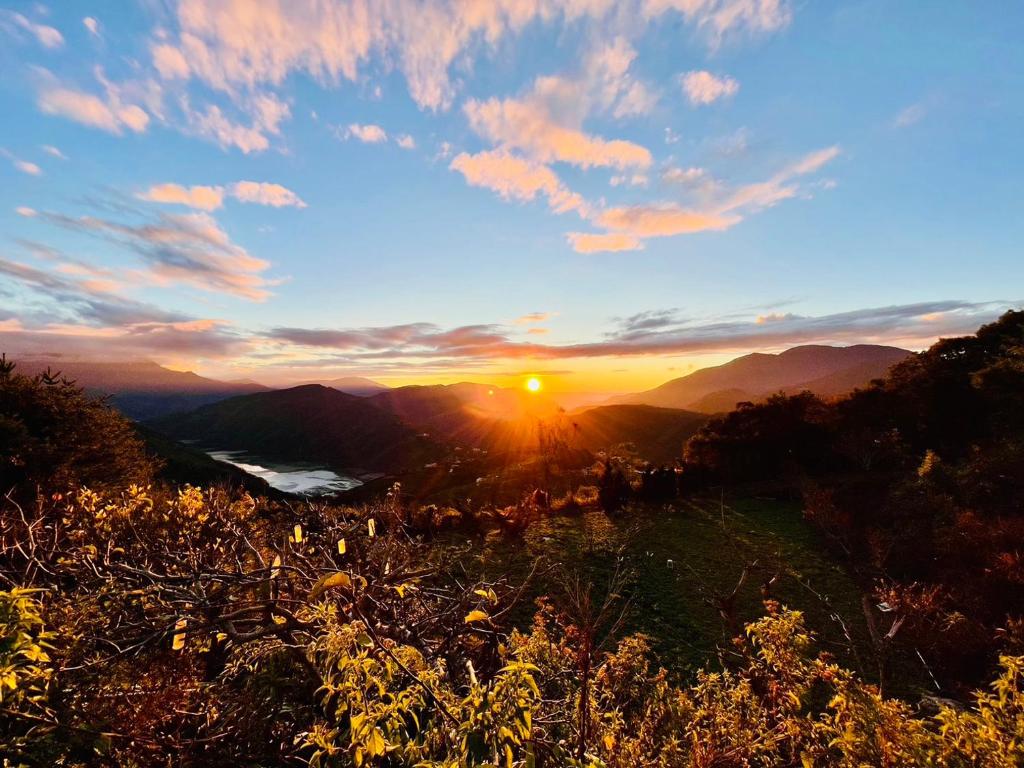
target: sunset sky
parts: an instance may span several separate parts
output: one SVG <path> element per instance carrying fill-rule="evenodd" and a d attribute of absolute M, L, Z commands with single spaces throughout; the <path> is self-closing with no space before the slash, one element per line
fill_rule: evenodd
<path fill-rule="evenodd" d="M 392 384 L 465 380 L 514 383 L 536 374 L 554 391 L 632 391 L 750 351 L 775 351 L 801 343 L 885 343 L 921 348 L 939 336 L 968 332 L 1024 299 L 1024 3 L 740 0 L 276 0 L 106 0 L 4 4 L 0 2 L 0 349 L 15 354 L 53 352 L 93 359 L 145 358 L 214 376 L 274 383 L 361 374 Z"/>

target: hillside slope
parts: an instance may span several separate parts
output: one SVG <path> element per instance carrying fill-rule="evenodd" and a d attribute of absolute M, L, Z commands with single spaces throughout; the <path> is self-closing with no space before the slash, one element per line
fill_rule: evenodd
<path fill-rule="evenodd" d="M 792 348 L 778 354 L 755 353 L 743 356 L 722 365 L 701 369 L 686 376 L 671 380 L 651 390 L 615 398 L 614 403 L 628 403 L 697 410 L 707 413 L 727 410 L 740 400 L 761 398 L 780 391 L 801 391 L 806 389 L 822 396 L 841 395 L 884 375 L 889 368 L 913 353 L 894 347 L 871 345 L 857 345 L 846 347 L 807 345 Z"/>
<path fill-rule="evenodd" d="M 150 425 L 174 438 L 196 440 L 206 447 L 227 450 L 242 450 L 271 459 L 321 463 L 335 469 L 354 468 L 392 473 L 430 461 L 442 448 L 393 416 L 370 404 L 365 399 L 319 385 L 304 386 L 236 397 L 197 409 L 191 413 L 155 420 Z"/>
<path fill-rule="evenodd" d="M 573 429 L 573 445 L 592 451 L 607 449 L 625 443 L 632 443 L 640 456 L 654 463 L 671 463 L 682 455 L 682 446 L 708 419 L 707 414 L 643 405 L 620 404 L 595 407 L 570 415 Z"/>
<path fill-rule="evenodd" d="M 408 386 L 392 389 L 367 399 L 369 403 L 413 426 L 447 442 L 492 450 L 517 451 L 537 447 L 537 423 L 561 412 L 556 403 L 542 394 L 533 394 L 517 389 L 496 387 L 473 383 L 459 383 L 451 385 Z"/>

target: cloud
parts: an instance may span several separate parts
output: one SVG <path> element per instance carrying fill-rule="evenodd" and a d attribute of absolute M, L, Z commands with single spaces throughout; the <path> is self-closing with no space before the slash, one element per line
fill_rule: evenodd
<path fill-rule="evenodd" d="M 196 186 L 186 187 L 172 182 L 153 186 L 138 195 L 140 199 L 160 203 L 182 205 L 200 210 L 211 211 L 221 208 L 226 195 L 234 198 L 241 202 L 278 207 L 289 206 L 303 208 L 307 206 L 296 193 L 281 185 L 275 183 L 248 181 L 240 181 L 226 186 Z"/>
<path fill-rule="evenodd" d="M 571 232 L 567 234 L 567 239 L 576 252 L 587 254 L 601 252 L 615 252 L 640 250 L 644 247 L 642 240 L 638 237 L 630 234 L 614 233 L 591 233 Z"/>
<path fill-rule="evenodd" d="M 60 31 L 53 27 L 43 24 L 36 23 L 19 13 L 11 11 L 0 11 L 0 27 L 4 28 L 11 32 L 15 33 L 20 30 L 33 36 L 39 44 L 48 49 L 60 48 L 65 41 Z"/>
<path fill-rule="evenodd" d="M 234 147 L 247 154 L 266 150 L 270 144 L 269 135 L 280 135 L 280 123 L 290 118 L 290 106 L 271 94 L 256 94 L 245 101 L 244 107 L 251 119 L 251 125 L 245 125 L 228 117 L 218 105 L 207 105 L 205 110 L 194 109 L 186 96 L 181 99 L 181 106 L 187 122 L 188 129 L 197 135 L 210 139 L 226 149 Z"/>
<path fill-rule="evenodd" d="M 12 164 L 20 171 L 27 174 L 37 176 L 43 174 L 41 169 L 37 164 L 27 161 L 21 160 L 17 160 Z"/>
<path fill-rule="evenodd" d="M 471 100 L 464 106 L 471 128 L 481 136 L 500 146 L 518 149 L 540 162 L 565 162 L 584 168 L 598 166 L 611 167 L 621 170 L 632 168 L 646 168 L 652 164 L 652 156 L 646 148 L 626 140 L 608 140 L 557 124 L 542 106 L 527 101 L 491 98 L 485 101 Z"/>
<path fill-rule="evenodd" d="M 697 167 L 682 168 L 672 167 L 665 170 L 661 175 L 661 179 L 668 183 L 690 186 L 705 182 L 708 178 L 707 170 Z"/>
<path fill-rule="evenodd" d="M 811 152 L 793 163 L 785 167 L 765 182 L 749 184 L 737 188 L 717 207 L 717 211 L 723 214 L 764 209 L 772 206 L 783 200 L 791 198 L 798 194 L 800 188 L 793 182 L 799 177 L 815 173 L 838 156 L 841 150 L 838 145 Z"/>
<path fill-rule="evenodd" d="M 93 359 L 105 361 L 152 359 L 168 360 L 194 366 L 202 361 L 222 359 L 244 354 L 251 343 L 224 322 L 215 320 L 189 320 L 167 323 L 139 323 L 120 326 L 95 327 L 69 323 L 50 323 L 26 326 L 18 319 L 9 323 L 0 323 L 0 345 L 11 355 L 22 357 L 32 356 L 52 359 L 54 368 L 59 369 L 62 358 Z"/>
<path fill-rule="evenodd" d="M 37 211 L 31 207 L 25 206 L 19 206 L 15 208 L 15 212 L 20 216 L 29 218 L 37 216 Z"/>
<path fill-rule="evenodd" d="M 118 325 L 141 323 L 164 323 L 179 322 L 187 318 L 182 314 L 163 310 L 153 306 L 119 296 L 94 283 L 78 280 L 71 276 L 57 274 L 5 259 L 0 258 L 0 273 L 52 301 L 52 306 L 45 314 L 47 322 L 54 321 L 64 323 L 78 322 L 93 326 Z"/>
<path fill-rule="evenodd" d="M 905 128 L 915 124 L 926 116 L 928 109 L 927 105 L 919 102 L 908 106 L 900 111 L 893 119 L 893 127 L 898 128 Z"/>
<path fill-rule="evenodd" d="M 612 176 L 609 180 L 610 186 L 614 187 L 623 186 L 646 187 L 649 182 L 649 177 L 645 174 L 637 174 L 628 175 L 624 174 Z"/>
<path fill-rule="evenodd" d="M 474 3 L 428 0 L 412 4 L 345 0 L 291 0 L 286 3 L 209 3 L 204 0 L 176 0 L 173 29 L 151 49 L 155 68 L 167 79 L 193 77 L 226 94 L 266 86 L 280 86 L 292 73 L 303 72 L 326 86 L 336 86 L 343 80 L 357 82 L 366 68 L 376 65 L 401 71 L 414 103 L 433 112 L 450 107 L 459 86 L 451 80 L 450 69 L 456 64 L 470 67 L 479 51 L 493 52 L 504 39 L 536 23 L 566 25 L 586 21 L 598 30 L 611 26 L 615 18 L 651 19 L 674 11 L 717 44 L 728 32 L 746 30 L 765 34 L 787 26 L 792 15 L 785 0 L 575 0 L 563 3 L 550 0 L 497 0 Z M 650 104 L 640 87 L 628 86 L 622 113 Z"/>
<path fill-rule="evenodd" d="M 258 301 L 268 298 L 270 283 L 260 275 L 269 267 L 269 263 L 253 256 L 232 241 L 208 213 L 162 214 L 155 220 L 139 225 L 130 225 L 106 219 L 88 216 L 74 218 L 54 213 L 43 213 L 43 217 L 52 223 L 70 230 L 104 238 L 136 254 L 147 264 L 152 279 L 158 283 L 179 283 L 191 285 L 206 291 L 218 292 Z"/>
<path fill-rule="evenodd" d="M 756 317 L 731 321 L 697 321 L 680 319 L 674 310 L 644 312 L 621 321 L 619 328 L 598 342 L 556 345 L 516 340 L 497 325 L 471 325 L 445 330 L 431 323 L 335 330 L 282 327 L 271 329 L 266 338 L 299 347 L 328 350 L 337 355 L 335 362 L 370 364 L 388 361 L 433 360 L 453 367 L 460 360 L 476 363 L 514 359 L 557 359 L 740 352 L 775 349 L 806 343 L 900 343 L 920 349 L 941 336 L 973 332 L 979 324 L 992 319 L 1009 306 L 1001 302 L 939 301 L 861 309 L 818 316 L 783 315 L 769 322 L 758 322 Z"/>
<path fill-rule="evenodd" d="M 45 153 L 53 157 L 63 160 L 68 160 L 67 156 L 64 155 L 60 149 L 54 146 L 50 145 L 42 145 L 41 148 Z"/>
<path fill-rule="evenodd" d="M 410 150 L 415 149 L 416 145 L 414 137 L 408 134 L 402 134 L 397 137 L 396 142 L 400 148 Z"/>
<path fill-rule="evenodd" d="M 533 312 L 522 315 L 512 322 L 517 325 L 527 325 L 545 322 L 555 316 L 558 313 L 548 312 Z"/>
<path fill-rule="evenodd" d="M 582 198 L 564 186 L 555 173 L 546 166 L 525 160 L 502 150 L 496 150 L 473 154 L 461 153 L 452 160 L 450 168 L 461 173 L 470 185 L 491 189 L 507 200 L 531 201 L 539 194 L 545 195 L 551 208 L 558 214 L 573 210 L 583 213 L 586 206 Z"/>
<path fill-rule="evenodd" d="M 802 191 L 798 179 L 817 172 L 841 153 L 838 145 L 811 152 L 784 167 L 766 181 L 747 184 L 728 190 L 708 178 L 700 185 L 703 192 L 716 197 L 698 206 L 687 207 L 673 202 L 614 207 L 595 211 L 587 218 L 608 232 L 594 235 L 585 233 L 570 233 L 569 241 L 578 252 L 638 250 L 646 238 L 671 236 L 708 231 L 723 231 L 741 222 L 745 216 L 796 196 Z M 665 173 L 671 181 L 695 182 L 705 178 L 701 169 L 671 169 Z"/>
<path fill-rule="evenodd" d="M 185 187 L 171 182 L 150 187 L 147 191 L 138 194 L 139 198 L 148 201 L 169 204 L 176 204 L 207 211 L 212 211 L 221 207 L 223 203 L 224 192 L 222 187 L 208 186 L 199 186 Z"/>
<path fill-rule="evenodd" d="M 98 20 L 92 17 L 87 16 L 82 19 L 83 25 L 92 36 L 99 38 L 100 36 L 100 26 Z"/>
<path fill-rule="evenodd" d="M 369 124 L 362 124 L 352 123 L 339 135 L 343 138 L 355 138 L 364 143 L 381 143 L 387 141 L 387 133 L 379 125 Z"/>
<path fill-rule="evenodd" d="M 187 60 L 180 49 L 168 44 L 157 44 L 152 46 L 151 51 L 153 66 L 164 80 L 187 79 L 190 73 L 190 68 Z"/>
<path fill-rule="evenodd" d="M 266 182 L 240 181 L 230 186 L 230 194 L 241 202 L 252 203 L 274 207 L 291 207 L 306 208 L 306 204 L 295 192 L 279 184 Z"/>
<path fill-rule="evenodd" d="M 688 21 L 707 34 L 713 47 L 717 47 L 729 33 L 744 32 L 751 34 L 764 34 L 778 31 L 789 25 L 792 19 L 790 4 L 784 0 L 645 0 L 642 8 L 649 19 L 669 11 L 678 11 Z"/>
<path fill-rule="evenodd" d="M 150 118 L 146 111 L 136 104 L 125 100 L 121 88 L 105 80 L 100 70 L 96 71 L 97 78 L 104 85 L 105 93 L 103 97 L 60 84 L 48 71 L 39 69 L 41 83 L 37 95 L 37 104 L 42 113 L 63 117 L 87 126 L 100 129 L 119 136 L 127 129 L 138 134 L 146 131 Z"/>
<path fill-rule="evenodd" d="M 728 76 L 717 76 L 706 70 L 688 72 L 680 76 L 680 82 L 691 104 L 696 105 L 707 105 L 721 99 L 728 98 L 738 92 L 740 86 L 736 80 Z"/>
<path fill-rule="evenodd" d="M 538 77 L 528 92 L 517 98 L 470 100 L 463 107 L 471 128 L 479 135 L 504 150 L 517 150 L 532 160 L 543 163 L 564 162 L 583 168 L 610 167 L 618 170 L 643 169 L 651 165 L 653 157 L 645 147 L 627 140 L 608 140 L 583 131 L 583 123 L 591 114 L 611 112 L 615 117 L 646 113 L 654 106 L 655 96 L 628 72 L 636 53 L 622 37 L 598 47 L 585 57 L 579 74 L 572 77 Z"/>
<path fill-rule="evenodd" d="M 689 210 L 673 204 L 662 205 L 641 205 L 611 208 L 602 211 L 595 219 L 595 223 L 607 229 L 625 233 L 638 238 L 660 237 L 714 230 L 718 231 L 726 229 L 738 222 L 739 218 L 718 213 Z"/>
<path fill-rule="evenodd" d="M 0 148 L 0 155 L 10 160 L 13 167 L 20 172 L 29 175 L 37 176 L 42 175 L 42 170 L 37 164 L 21 159 L 6 149 Z"/>

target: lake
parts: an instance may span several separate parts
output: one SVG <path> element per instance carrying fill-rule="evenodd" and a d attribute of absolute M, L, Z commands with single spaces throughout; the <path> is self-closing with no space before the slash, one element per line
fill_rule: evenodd
<path fill-rule="evenodd" d="M 207 451 L 208 456 L 216 460 L 231 464 L 249 474 L 264 479 L 271 487 L 284 492 L 305 496 L 322 496 L 352 489 L 362 484 L 362 480 L 338 474 L 331 470 L 313 465 L 295 464 L 282 464 L 251 455 L 243 451 Z"/>

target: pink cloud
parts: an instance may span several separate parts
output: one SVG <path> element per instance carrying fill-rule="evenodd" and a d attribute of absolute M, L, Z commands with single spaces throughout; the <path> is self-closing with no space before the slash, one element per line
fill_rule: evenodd
<path fill-rule="evenodd" d="M 706 105 L 734 95 L 739 91 L 739 83 L 734 79 L 728 76 L 717 76 L 705 70 L 688 72 L 679 77 L 683 88 L 691 104 L 698 105 Z"/>

